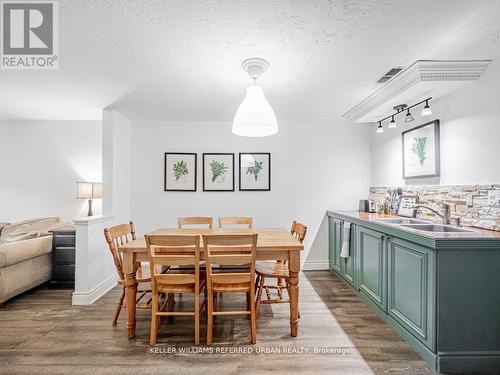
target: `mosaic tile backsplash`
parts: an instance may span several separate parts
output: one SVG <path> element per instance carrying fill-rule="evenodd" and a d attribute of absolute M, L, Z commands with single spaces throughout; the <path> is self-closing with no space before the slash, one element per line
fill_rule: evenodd
<path fill-rule="evenodd" d="M 429 206 L 441 212 L 440 204 L 445 203 L 449 204 L 451 208 L 451 218 L 459 217 L 463 226 L 471 226 L 498 231 L 500 231 L 500 204 L 497 204 L 490 208 L 489 213 L 486 215 L 490 206 L 488 196 L 495 193 L 497 197 L 500 197 L 500 185 L 457 185 L 443 186 L 435 185 L 401 186 L 404 195 L 419 195 L 419 204 Z M 378 202 L 383 202 L 386 193 L 388 189 L 393 189 L 398 187 L 390 186 L 392 187 L 370 187 L 370 198 Z M 438 222 L 441 219 L 429 211 L 420 209 L 418 212 L 417 217 L 428 219 Z M 480 222 L 476 221 L 484 216 Z"/>

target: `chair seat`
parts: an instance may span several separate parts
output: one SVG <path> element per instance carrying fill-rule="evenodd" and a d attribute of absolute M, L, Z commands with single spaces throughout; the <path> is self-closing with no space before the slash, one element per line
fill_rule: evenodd
<path fill-rule="evenodd" d="M 212 288 L 213 292 L 217 293 L 238 292 L 249 292 L 251 287 L 249 282 L 245 282 L 241 283 L 214 283 L 212 284 Z"/>
<path fill-rule="evenodd" d="M 257 262 L 256 265 L 255 271 L 257 275 L 262 277 L 269 278 L 288 278 L 289 276 L 288 265 L 286 264 L 275 262 Z"/>
<path fill-rule="evenodd" d="M 185 284 L 165 284 L 161 283 L 157 285 L 158 292 L 173 293 L 195 293 L 195 283 Z M 204 275 L 200 275 L 200 291 L 204 289 L 206 284 L 206 279 Z"/>

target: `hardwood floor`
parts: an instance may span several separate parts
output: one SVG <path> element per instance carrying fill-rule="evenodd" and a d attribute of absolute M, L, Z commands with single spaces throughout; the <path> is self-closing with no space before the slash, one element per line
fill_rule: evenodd
<path fill-rule="evenodd" d="M 262 305 L 257 326 L 257 345 L 249 345 L 248 320 L 244 317 L 217 317 L 215 321 L 214 340 L 213 353 L 179 353 L 179 349 L 207 351 L 204 338 L 200 347 L 194 350 L 193 341 L 194 327 L 190 318 L 175 318 L 163 321 L 158 336 L 157 353 L 151 353 L 149 345 L 149 311 L 139 310 L 137 318 L 137 340 L 126 339 L 124 310 L 116 327 L 111 326 L 113 311 L 119 291 L 117 287 L 91 306 L 71 306 L 71 290 L 43 286 L 11 300 L 0 311 L 0 374 L 164 374 L 172 373 L 187 374 L 203 371 L 207 374 L 262 374 L 274 371 L 284 374 L 434 374 L 407 344 L 352 293 L 349 288 L 328 271 L 309 271 L 301 277 L 301 319 L 298 338 L 292 338 L 289 333 L 288 308 L 286 304 Z M 244 304 L 244 297 L 226 295 L 221 298 L 221 309 L 230 309 L 238 303 Z M 177 298 L 176 308 L 189 308 L 193 302 L 190 297 Z M 314 353 L 315 348 L 328 348 L 338 353 Z M 280 350 L 281 353 L 256 353 L 265 350 Z M 244 353 L 218 353 L 225 350 L 238 350 Z M 202 335 L 206 332 L 203 320 Z"/>

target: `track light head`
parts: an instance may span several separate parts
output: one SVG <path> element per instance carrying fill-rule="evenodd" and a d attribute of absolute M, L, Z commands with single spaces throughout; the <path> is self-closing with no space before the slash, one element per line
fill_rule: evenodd
<path fill-rule="evenodd" d="M 405 117 L 405 122 L 410 122 L 414 121 L 414 118 L 410 112 L 408 108 L 407 111 L 407 113 Z"/>
<path fill-rule="evenodd" d="M 393 115 L 390 122 L 388 126 L 388 128 L 396 128 L 397 125 L 396 124 L 394 117 L 394 115 Z"/>
<path fill-rule="evenodd" d="M 383 133 L 384 131 L 383 127 L 382 126 L 381 121 L 379 121 L 378 124 L 379 124 L 377 128 L 376 133 Z"/>
<path fill-rule="evenodd" d="M 422 117 L 432 115 L 432 112 L 428 103 L 428 100 L 426 100 L 426 103 L 421 113 L 421 115 Z"/>

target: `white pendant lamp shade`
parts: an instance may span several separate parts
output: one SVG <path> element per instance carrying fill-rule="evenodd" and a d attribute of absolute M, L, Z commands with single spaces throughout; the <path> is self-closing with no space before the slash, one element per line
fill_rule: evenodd
<path fill-rule="evenodd" d="M 261 137 L 273 135 L 278 133 L 278 123 L 274 112 L 271 106 L 265 97 L 262 87 L 254 85 L 247 88 L 245 97 L 236 112 L 233 122 L 232 130 L 233 134 L 240 136 L 253 137 Z"/>

